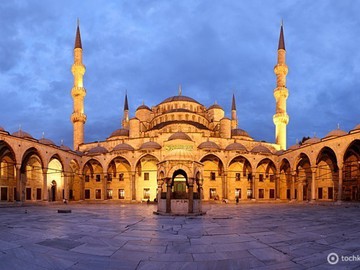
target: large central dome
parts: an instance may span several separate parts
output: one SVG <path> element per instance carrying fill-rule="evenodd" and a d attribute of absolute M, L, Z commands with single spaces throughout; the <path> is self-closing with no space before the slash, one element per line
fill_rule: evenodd
<path fill-rule="evenodd" d="M 167 98 L 160 103 L 159 105 L 165 103 L 171 102 L 182 101 L 192 102 L 202 105 L 202 104 L 190 97 L 181 95 L 177 95 L 179 96 L 174 96 Z"/>

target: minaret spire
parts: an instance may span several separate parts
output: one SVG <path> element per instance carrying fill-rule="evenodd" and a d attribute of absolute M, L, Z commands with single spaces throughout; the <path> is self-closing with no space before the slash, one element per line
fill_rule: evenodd
<path fill-rule="evenodd" d="M 236 129 L 238 127 L 238 123 L 236 109 L 235 95 L 233 93 L 232 99 L 231 116 L 231 129 Z"/>
<path fill-rule="evenodd" d="M 122 127 L 125 128 L 129 128 L 129 107 L 128 105 L 127 90 L 125 94 L 124 105 L 124 110 L 122 122 Z"/>
<path fill-rule="evenodd" d="M 275 139 L 277 144 L 280 145 L 280 149 L 286 150 L 286 127 L 289 121 L 289 117 L 286 111 L 286 101 L 288 97 L 288 90 L 286 87 L 286 76 L 288 72 L 288 68 L 286 64 L 286 54 L 284 38 L 283 23 L 281 23 L 278 50 L 278 54 L 277 63 L 274 68 L 274 72 L 277 78 L 277 86 L 274 90 L 274 95 L 276 102 L 276 112 L 273 117 L 273 121 L 275 125 Z"/>
<path fill-rule="evenodd" d="M 76 33 L 75 44 L 74 49 L 79 48 L 83 49 L 82 48 L 81 38 L 80 31 L 80 23 L 78 18 L 77 20 L 77 28 Z"/>
<path fill-rule="evenodd" d="M 78 149 L 80 144 L 84 143 L 84 125 L 86 121 L 86 116 L 84 112 L 84 99 L 86 95 L 86 91 L 83 85 L 83 77 L 85 73 L 85 67 L 82 62 L 82 48 L 80 32 L 79 20 L 78 19 L 77 24 L 74 52 L 74 62 L 71 68 L 72 73 L 74 77 L 74 84 L 71 93 L 73 100 L 73 112 L 71 116 L 71 120 L 73 124 L 73 149 L 76 150 Z"/>

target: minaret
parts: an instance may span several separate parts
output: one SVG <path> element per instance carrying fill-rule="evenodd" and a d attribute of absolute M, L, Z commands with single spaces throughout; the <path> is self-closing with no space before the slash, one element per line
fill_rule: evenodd
<path fill-rule="evenodd" d="M 289 121 L 289 117 L 286 111 L 286 101 L 288 97 L 288 90 L 286 87 L 286 76 L 288 72 L 288 68 L 285 62 L 285 57 L 286 53 L 285 46 L 283 30 L 283 24 L 281 24 L 280 35 L 279 39 L 277 64 L 274 68 L 274 72 L 277 78 L 277 86 L 274 90 L 274 95 L 276 102 L 276 112 L 273 117 L 273 121 L 275 125 L 275 136 L 276 144 L 280 145 L 280 150 L 286 150 L 286 127 Z"/>
<path fill-rule="evenodd" d="M 236 129 L 238 127 L 238 123 L 236 111 L 236 106 L 235 97 L 234 93 L 232 99 L 231 116 L 231 129 Z"/>
<path fill-rule="evenodd" d="M 127 93 L 125 95 L 124 106 L 124 110 L 122 122 L 122 127 L 128 129 L 129 127 L 129 108 L 128 104 Z"/>
<path fill-rule="evenodd" d="M 80 144 L 84 143 L 84 125 L 86 121 L 86 116 L 84 113 L 84 98 L 86 94 L 86 90 L 83 86 L 83 78 L 85 71 L 85 67 L 82 62 L 82 49 L 81 38 L 80 33 L 79 22 L 78 20 L 77 26 L 75 43 L 74 52 L 74 63 L 71 68 L 71 71 L 74 77 L 74 84 L 71 93 L 73 100 L 73 112 L 71 116 L 71 120 L 73 124 L 73 149 L 77 150 Z"/>

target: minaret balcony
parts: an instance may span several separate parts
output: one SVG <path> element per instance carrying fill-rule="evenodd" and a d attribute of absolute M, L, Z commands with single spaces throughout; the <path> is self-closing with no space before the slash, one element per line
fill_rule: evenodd
<path fill-rule="evenodd" d="M 73 123 L 78 122 L 80 122 L 85 123 L 86 121 L 86 115 L 84 113 L 80 113 L 74 112 L 71 116 L 71 120 Z"/>
<path fill-rule="evenodd" d="M 71 68 L 71 71 L 73 75 L 78 74 L 82 75 L 82 77 L 85 73 L 86 68 L 85 67 L 83 64 L 73 64 Z"/>
<path fill-rule="evenodd" d="M 72 97 L 85 97 L 86 95 L 86 91 L 84 87 L 75 87 L 77 86 L 73 87 L 71 93 Z"/>
<path fill-rule="evenodd" d="M 287 99 L 289 94 L 288 91 L 289 90 L 285 87 L 278 87 L 274 89 L 274 96 L 276 100 L 280 99 L 281 98 Z"/>
<path fill-rule="evenodd" d="M 283 124 L 287 125 L 289 121 L 289 115 L 288 117 L 287 113 L 278 113 L 273 116 L 273 121 L 275 125 L 282 124 Z"/>
<path fill-rule="evenodd" d="M 286 64 L 277 64 L 274 68 L 274 73 L 277 75 L 282 75 L 286 76 L 288 73 L 288 68 Z"/>

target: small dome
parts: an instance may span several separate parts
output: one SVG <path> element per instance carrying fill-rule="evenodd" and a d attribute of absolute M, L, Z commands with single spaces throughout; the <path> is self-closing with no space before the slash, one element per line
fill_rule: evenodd
<path fill-rule="evenodd" d="M 275 154 L 279 156 L 280 155 L 281 155 L 286 151 L 282 150 L 278 150 L 278 152 L 277 150 Z"/>
<path fill-rule="evenodd" d="M 251 151 L 253 153 L 269 154 L 273 153 L 266 147 L 262 145 L 258 145 L 254 147 Z"/>
<path fill-rule="evenodd" d="M 215 142 L 209 141 L 208 141 L 201 143 L 198 147 L 199 149 L 210 150 L 220 150 L 220 148 Z"/>
<path fill-rule="evenodd" d="M 308 139 L 302 143 L 305 145 L 306 144 L 313 144 L 321 141 L 320 138 L 314 137 L 309 139 Z"/>
<path fill-rule="evenodd" d="M 352 131 L 359 130 L 360 130 L 360 124 L 356 125 L 352 130 Z M 1 130 L 1 126 L 0 128 Z"/>
<path fill-rule="evenodd" d="M 191 139 L 186 133 L 182 132 L 177 132 L 173 134 L 169 137 L 168 141 L 169 139 L 169 141 L 172 140 L 177 140 L 175 139 L 185 140 L 192 141 Z"/>
<path fill-rule="evenodd" d="M 151 109 L 147 106 L 144 104 L 140 105 L 136 110 L 136 111 L 139 110 L 143 109 L 151 111 Z"/>
<path fill-rule="evenodd" d="M 44 138 L 42 138 L 39 140 L 39 144 L 40 143 L 47 145 L 56 145 L 52 140 Z"/>
<path fill-rule="evenodd" d="M 104 154 L 108 152 L 108 150 L 107 149 L 99 145 L 95 147 L 94 147 L 89 150 L 88 149 L 88 153 L 89 155 L 93 155 Z"/>
<path fill-rule="evenodd" d="M 335 137 L 342 136 L 347 134 L 347 132 L 340 129 L 336 129 L 331 131 L 323 138 Z"/>
<path fill-rule="evenodd" d="M 71 148 L 65 145 L 61 145 L 59 148 L 62 150 L 67 151 L 71 151 Z"/>
<path fill-rule="evenodd" d="M 134 151 L 134 148 L 130 145 L 126 143 L 121 143 L 117 145 L 113 148 L 113 151 Z"/>
<path fill-rule="evenodd" d="M 225 151 L 239 151 L 246 152 L 247 150 L 245 146 L 239 143 L 235 142 L 229 145 L 225 148 Z"/>
<path fill-rule="evenodd" d="M 84 154 L 84 153 L 78 150 L 76 150 L 75 153 L 80 156 L 83 156 Z"/>
<path fill-rule="evenodd" d="M 162 148 L 161 145 L 156 142 L 149 141 L 151 142 L 146 142 L 141 145 L 139 149 L 142 150 L 151 150 L 160 149 Z"/>
<path fill-rule="evenodd" d="M 298 144 L 296 144 L 291 146 L 287 149 L 291 150 L 294 150 L 300 148 L 300 145 Z"/>
<path fill-rule="evenodd" d="M 122 129 L 118 129 L 111 133 L 111 136 L 110 134 L 109 138 L 121 136 L 125 136 L 128 137 L 129 135 L 129 131 L 128 129 L 120 128 Z"/>
<path fill-rule="evenodd" d="M 245 130 L 237 128 L 238 129 L 232 129 L 231 132 L 231 136 L 234 137 L 238 136 L 243 137 L 247 137 L 251 138 L 250 136 Z"/>
<path fill-rule="evenodd" d="M 0 128 L 0 132 L 5 132 L 5 130 L 1 125 Z"/>
<path fill-rule="evenodd" d="M 223 110 L 223 108 L 219 105 L 215 103 L 216 104 L 211 105 L 208 109 L 208 110 L 215 109 L 219 109 Z"/>
<path fill-rule="evenodd" d="M 17 131 L 11 134 L 13 135 L 13 136 L 21 138 L 28 138 L 33 139 L 33 137 L 28 133 L 24 131 L 20 130 L 18 131 Z"/>

